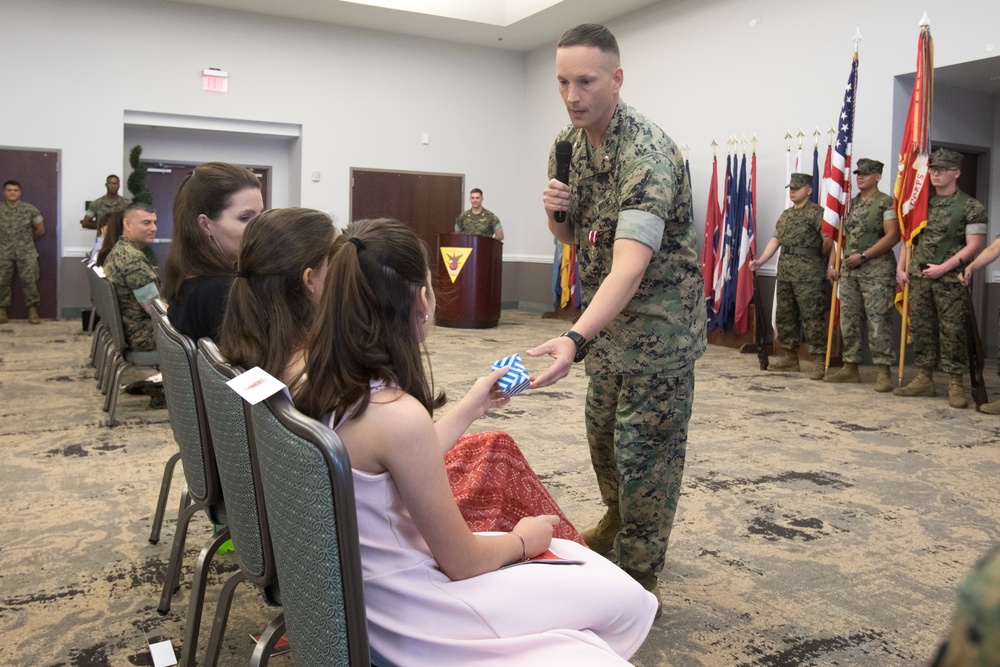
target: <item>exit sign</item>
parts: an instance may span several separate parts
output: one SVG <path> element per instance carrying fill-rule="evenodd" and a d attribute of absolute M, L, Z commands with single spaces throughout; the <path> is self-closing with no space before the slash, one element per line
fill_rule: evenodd
<path fill-rule="evenodd" d="M 203 90 L 215 92 L 228 92 L 228 73 L 219 69 L 213 68 L 203 70 Z"/>

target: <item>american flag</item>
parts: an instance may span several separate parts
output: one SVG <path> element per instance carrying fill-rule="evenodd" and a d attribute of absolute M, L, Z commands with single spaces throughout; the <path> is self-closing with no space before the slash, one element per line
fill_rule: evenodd
<path fill-rule="evenodd" d="M 832 155 L 830 175 L 826 180 L 826 197 L 823 205 L 825 210 L 822 227 L 823 233 L 836 240 L 841 220 L 850 211 L 851 169 L 854 128 L 854 115 L 857 89 L 858 55 L 855 51 L 845 92 L 843 104 L 837 126 L 837 136 Z"/>

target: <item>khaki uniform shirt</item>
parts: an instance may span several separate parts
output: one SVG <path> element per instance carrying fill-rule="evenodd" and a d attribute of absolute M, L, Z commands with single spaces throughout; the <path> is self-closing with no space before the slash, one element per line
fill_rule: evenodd
<path fill-rule="evenodd" d="M 685 178 L 684 163 L 675 143 L 657 126 L 620 100 L 601 146 L 591 146 L 583 130 L 569 126 L 558 135 L 555 141 L 568 140 L 573 144 L 570 172 L 571 201 L 566 224 L 574 225 L 584 306 L 588 304 L 611 269 L 614 243 L 617 239 L 632 239 L 648 246 L 654 251 L 637 291 L 621 313 L 594 338 L 586 363 L 586 373 L 599 375 L 664 373 L 679 376 L 689 372 L 706 347 L 703 283 L 697 250 L 697 240 L 691 220 L 691 192 Z M 555 176 L 554 144 L 549 161 L 549 177 Z"/>

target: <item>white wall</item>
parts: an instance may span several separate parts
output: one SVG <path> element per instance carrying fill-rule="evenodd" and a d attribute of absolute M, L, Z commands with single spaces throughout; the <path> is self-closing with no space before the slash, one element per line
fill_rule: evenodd
<path fill-rule="evenodd" d="M 881 187 L 891 192 L 901 129 L 910 90 L 905 93 L 902 119 L 893 119 L 894 76 L 914 72 L 920 16 L 927 10 L 935 43 L 936 67 L 1000 55 L 1000 3 L 993 0 L 930 0 L 923 2 L 846 0 L 833 5 L 811 2 L 719 0 L 676 0 L 656 5 L 608 23 L 620 43 L 625 79 L 621 97 L 661 126 L 676 142 L 690 145 L 696 222 L 703 226 L 711 168 L 711 140 L 720 142 L 720 161 L 724 166 L 726 137 L 758 134 L 758 229 L 762 241 L 771 235 L 783 204 L 785 177 L 785 132 L 805 131 L 811 162 L 812 134 L 818 125 L 822 133 L 821 154 L 825 154 L 826 132 L 838 117 L 850 68 L 856 27 L 861 34 L 854 156 L 875 158 L 887 164 Z M 548 151 L 555 133 L 568 122 L 555 86 L 554 47 L 541 48 L 527 55 L 527 119 L 521 188 L 532 195 L 523 200 L 522 218 L 538 217 Z M 934 139 L 997 149 L 995 106 L 986 95 L 967 94 L 951 102 L 944 87 L 935 96 Z M 527 252 L 551 255 L 546 238 L 538 238 Z M 991 211 L 1000 211 L 1000 188 L 993 188 L 987 203 Z"/>
<path fill-rule="evenodd" d="M 554 45 L 523 54 L 167 2 L 132 2 L 125 0 L 5 0 L 0 57 L 9 64 L 8 83 L 17 87 L 0 100 L 0 146 L 61 149 L 62 249 L 87 247 L 91 232 L 78 229 L 80 202 L 100 195 L 105 174 L 125 172 L 124 114 L 144 112 L 300 127 L 302 136 L 289 152 L 288 174 L 275 173 L 276 183 L 287 183 L 288 202 L 328 210 L 343 223 L 349 216 L 349 168 L 356 167 L 465 174 L 467 187 L 483 187 L 487 205 L 505 222 L 507 260 L 548 261 L 553 251 L 539 203 L 552 136 L 568 121 L 554 83 Z M 887 164 L 884 186 L 891 182 L 897 119 L 893 111 L 895 77 L 914 71 L 919 19 L 925 8 L 931 17 L 938 67 L 993 56 L 987 45 L 1000 44 L 1000 3 L 994 0 L 844 1 L 835 6 L 780 0 L 669 0 L 608 23 L 621 43 L 625 74 L 624 99 L 660 124 L 676 141 L 690 144 L 697 221 L 703 221 L 711 164 L 710 141 L 758 134 L 760 235 L 770 235 L 783 201 L 785 131 L 827 129 L 837 118 L 850 65 L 855 27 L 863 33 L 854 155 L 878 158 Z M 207 66 L 229 71 L 230 93 L 202 92 L 200 75 Z M 989 210 L 1000 211 L 1000 188 L 991 189 Z M 975 116 L 989 125 L 989 112 L 979 108 Z M 1000 177 L 1000 160 L 991 160 L 991 173 Z M 308 179 L 313 170 L 323 174 L 319 184 Z"/>
<path fill-rule="evenodd" d="M 467 183 L 486 189 L 488 205 L 508 224 L 516 226 L 517 192 L 515 175 L 520 161 L 518 136 L 524 123 L 523 55 L 502 51 L 178 4 L 103 0 L 6 0 L 3 9 L 4 37 L 0 42 L 0 56 L 19 90 L 6 93 L 1 100 L 0 146 L 61 148 L 63 249 L 86 247 L 93 234 L 76 226 L 82 201 L 101 195 L 104 175 L 124 172 L 124 112 L 148 112 L 301 126 L 301 172 L 275 176 L 276 183 L 293 180 L 289 201 L 329 211 L 342 223 L 349 215 L 349 168 L 358 167 L 467 174 Z M 228 94 L 201 91 L 201 71 L 211 66 L 230 72 Z M 312 171 L 322 172 L 319 184 L 308 179 Z M 430 145 L 421 145 L 421 134 L 430 134 Z"/>

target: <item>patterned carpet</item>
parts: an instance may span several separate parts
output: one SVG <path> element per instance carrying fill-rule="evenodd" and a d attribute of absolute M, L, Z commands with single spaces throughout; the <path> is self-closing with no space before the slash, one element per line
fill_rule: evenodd
<path fill-rule="evenodd" d="M 641 667 L 843 665 L 878 666 L 923 664 L 932 656 L 952 614 L 955 589 L 978 557 L 1000 538 L 1000 418 L 949 408 L 945 399 L 904 399 L 873 393 L 867 385 L 838 386 L 808 381 L 804 374 L 764 374 L 757 370 L 756 358 L 713 346 L 699 365 L 683 495 L 662 581 L 665 610 L 633 662 Z M 212 530 L 203 516 L 192 522 L 182 586 L 167 617 L 155 612 L 180 492 L 175 483 L 160 544 L 148 544 L 149 527 L 163 464 L 175 449 L 164 411 L 149 411 L 146 397 L 121 396 L 118 426 L 108 430 L 88 360 L 90 340 L 75 321 L 30 325 L 17 321 L 0 327 L 0 501 L 6 510 L 0 531 L 0 665 L 52 666 L 151 665 L 144 636 L 180 646 L 191 570 L 197 552 Z M 550 389 L 526 393 L 475 427 L 509 431 L 573 522 L 582 529 L 601 515 L 583 432 L 584 375 L 576 368 L 570 377 Z M 436 382 L 455 399 L 496 359 L 539 343 L 565 329 L 565 323 L 505 310 L 499 328 L 480 332 L 438 328 L 429 342 Z M 275 613 L 247 588 L 237 594 L 220 665 L 245 665 L 253 648 L 247 634 L 262 629 Z M 220 580 L 236 566 L 223 554 L 213 574 L 202 631 L 203 649 Z M 992 395 L 998 390 L 997 378 L 987 378 Z M 289 655 L 272 662 L 290 666 Z M 528 360 L 529 371 L 544 365 Z"/>

